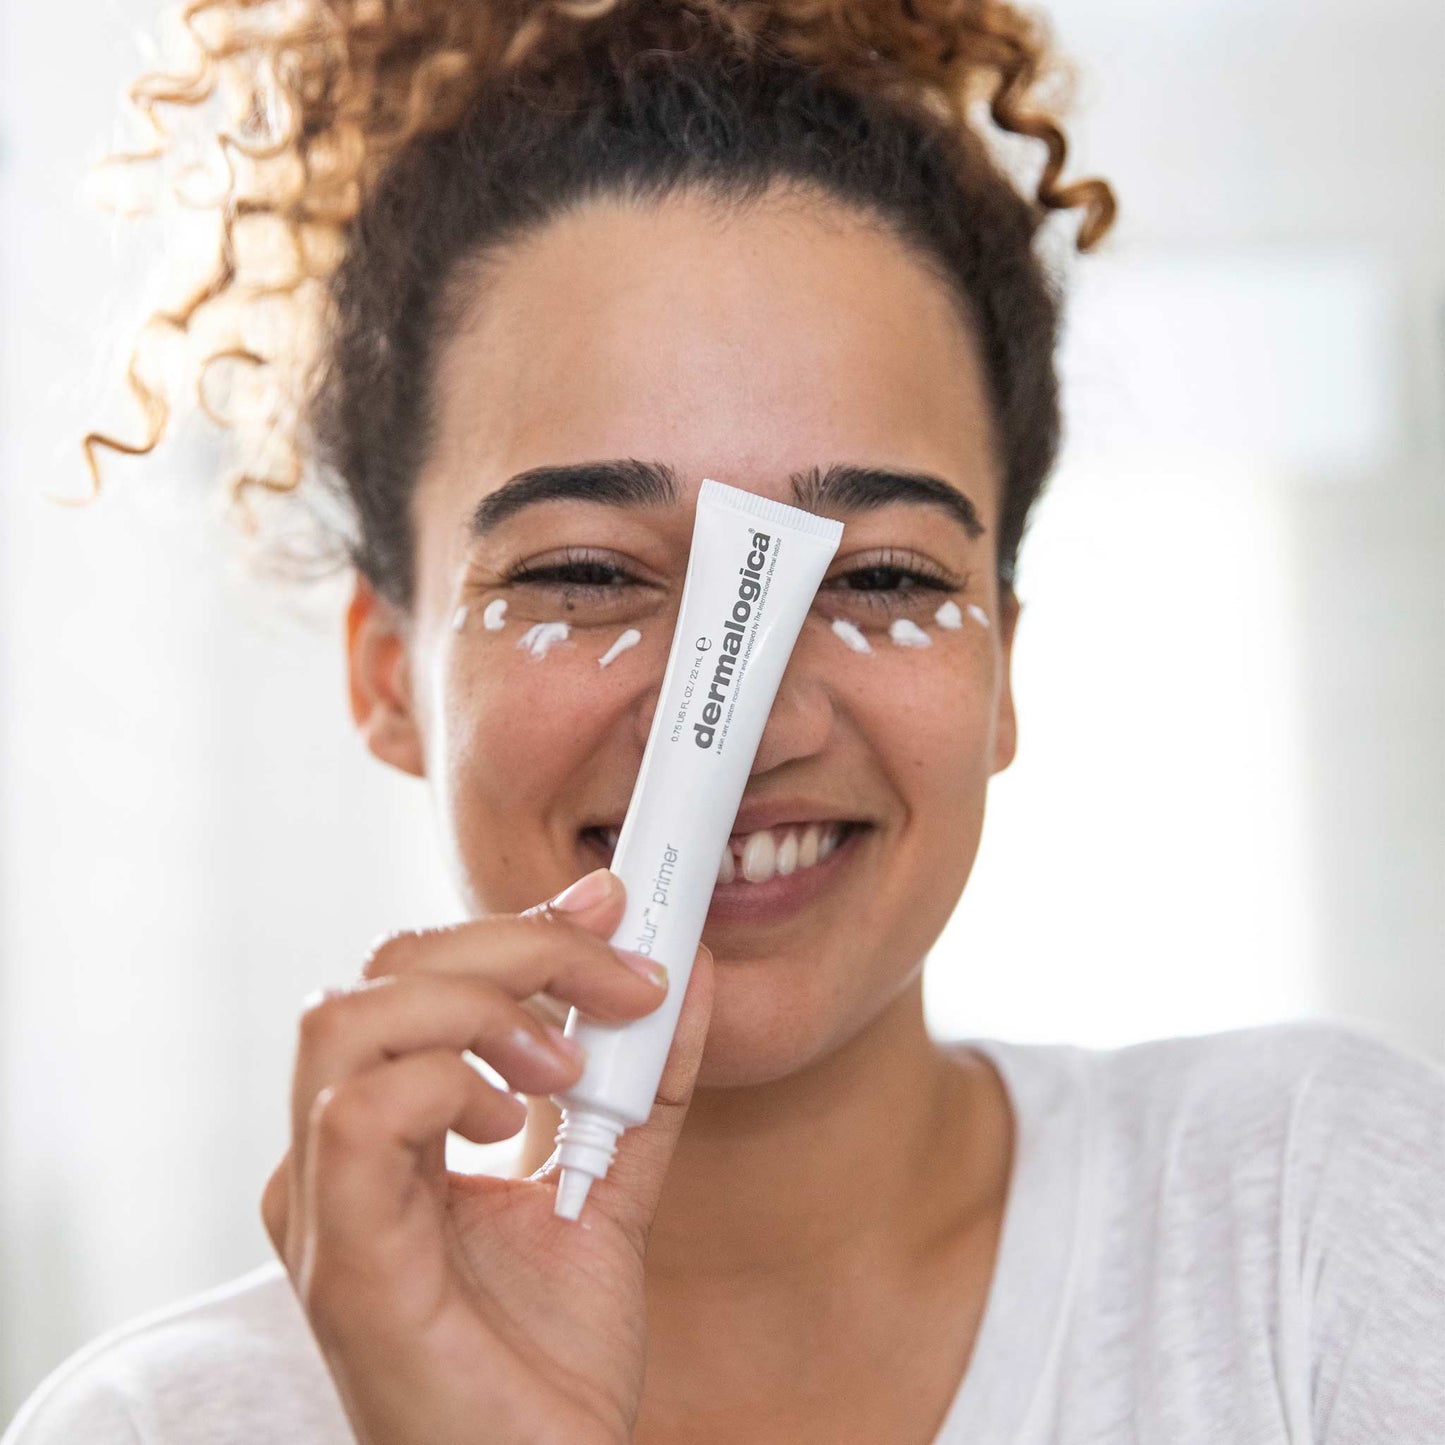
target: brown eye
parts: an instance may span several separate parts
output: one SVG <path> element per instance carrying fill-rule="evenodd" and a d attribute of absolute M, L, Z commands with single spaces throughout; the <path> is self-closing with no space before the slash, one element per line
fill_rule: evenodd
<path fill-rule="evenodd" d="M 609 601 L 635 589 L 641 589 L 650 585 L 624 564 L 625 560 L 607 553 L 577 548 L 563 548 L 552 554 L 516 564 L 502 579 L 504 585 L 554 593 L 577 599 Z"/>
<path fill-rule="evenodd" d="M 898 614 L 926 605 L 935 606 L 942 597 L 957 589 L 953 581 L 913 566 L 904 566 L 894 562 L 878 561 L 854 567 L 827 580 L 820 592 L 820 599 L 834 608 L 848 611 L 859 617 Z"/>
<path fill-rule="evenodd" d="M 916 571 L 895 566 L 875 565 L 854 569 L 833 580 L 844 589 L 861 592 L 882 592 L 912 590 L 922 587 L 931 590 L 951 590 L 945 582 Z"/>
<path fill-rule="evenodd" d="M 598 561 L 579 561 L 526 569 L 511 576 L 508 581 L 517 585 L 548 586 L 566 590 L 581 591 L 592 590 L 601 591 L 636 583 L 636 579 L 614 565 Z"/>

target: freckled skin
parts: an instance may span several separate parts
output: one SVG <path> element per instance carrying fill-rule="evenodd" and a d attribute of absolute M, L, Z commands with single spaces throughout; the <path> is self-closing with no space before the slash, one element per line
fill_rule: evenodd
<path fill-rule="evenodd" d="M 456 882 L 472 910 L 519 910 L 551 895 L 595 863 L 577 844 L 581 825 L 622 817 L 641 758 L 676 616 L 698 488 L 704 476 L 789 502 L 788 473 L 839 461 L 932 471 L 967 492 L 988 531 L 976 540 L 936 510 L 896 505 L 851 516 L 829 578 L 885 550 L 914 553 L 967 584 L 922 594 L 908 613 L 934 643 L 916 650 L 888 642 L 889 611 L 827 585 L 804 626 L 754 763 L 748 797 L 805 796 L 876 824 L 850 862 L 850 884 L 797 918 L 765 927 L 709 925 L 703 936 L 718 960 L 715 1002 L 698 1088 L 672 1165 L 649 1256 L 683 1269 L 698 1247 L 697 1211 L 721 1196 L 735 1201 L 734 1225 L 707 1216 L 711 1250 L 745 1252 L 765 1236 L 787 1250 L 809 1219 L 874 1208 L 881 1179 L 895 1179 L 905 1210 L 945 1209 L 998 1188 L 996 1161 L 927 1146 L 943 1099 L 959 1114 L 984 1086 L 940 1060 L 921 1024 L 922 961 L 958 900 L 977 853 L 989 777 L 1013 758 L 1015 729 L 1008 668 L 1018 604 L 995 580 L 999 483 L 983 381 L 973 347 L 939 283 L 898 241 L 818 198 L 772 195 L 756 208 L 725 213 L 688 197 L 645 208 L 595 201 L 528 237 L 505 257 L 441 364 L 442 428 L 416 494 L 418 593 L 413 617 L 397 618 L 360 583 L 348 625 L 354 714 L 376 756 L 429 781 Z M 460 524 L 480 497 L 528 466 L 630 457 L 669 462 L 683 484 L 675 506 L 626 510 L 569 500 L 529 507 L 468 553 Z M 647 585 L 606 603 L 503 584 L 516 562 L 554 562 L 567 547 L 621 558 Z M 561 616 L 572 626 L 571 641 L 538 662 L 514 645 L 521 629 Z M 457 605 L 507 599 L 507 631 L 448 628 Z M 947 595 L 985 608 L 996 628 L 935 629 L 933 613 Z M 521 1173 L 549 1154 L 556 1110 L 534 1099 Z M 639 627 L 643 639 L 613 667 L 596 661 L 624 627 Z M 830 629 L 839 615 L 859 626 L 874 652 L 855 654 Z"/>
<path fill-rule="evenodd" d="M 999 612 L 992 534 L 1000 501 L 978 364 L 941 289 L 894 240 L 798 200 L 723 219 L 702 203 L 677 201 L 659 213 L 601 204 L 555 223 L 512 256 L 443 361 L 443 434 L 418 487 L 418 598 L 407 668 L 412 705 L 383 754 L 432 781 L 464 894 L 476 910 L 527 907 L 580 872 L 575 830 L 588 818 L 622 814 L 638 764 L 671 633 L 697 489 L 705 475 L 785 500 L 788 471 L 838 459 L 919 467 L 958 481 L 990 530 L 977 542 L 929 509 L 895 507 L 851 517 L 839 556 L 881 546 L 918 548 L 971 577 L 964 594 Z M 778 1078 L 864 1027 L 916 967 L 961 893 L 977 847 L 988 777 L 1013 755 L 1006 649 L 969 630 L 920 651 L 886 645 L 885 624 L 852 617 L 875 641 L 873 656 L 854 655 L 827 632 L 822 610 L 806 624 L 755 764 L 752 792 L 820 796 L 880 823 L 852 905 L 757 935 L 704 934 L 718 956 L 772 965 L 722 971 L 702 1084 Z M 458 522 L 483 493 L 529 465 L 628 455 L 669 460 L 686 482 L 681 505 L 634 514 L 562 501 L 531 508 L 478 557 L 478 570 L 567 545 L 616 549 L 666 583 L 627 614 L 599 618 L 608 635 L 652 616 L 628 668 L 597 669 L 595 648 L 556 649 L 542 666 L 493 633 L 467 631 L 465 646 L 448 647 L 439 622 L 454 612 L 467 559 Z M 557 599 L 508 592 L 508 631 L 559 616 Z M 589 618 L 563 607 L 579 641 Z"/>
<path fill-rule="evenodd" d="M 460 884 L 476 909 L 517 909 L 547 895 L 581 871 L 575 830 L 590 817 L 621 815 L 635 775 L 670 638 L 697 489 L 705 475 L 785 500 L 788 471 L 840 459 L 919 467 L 959 481 L 990 529 L 977 543 L 928 509 L 898 507 L 850 518 L 842 551 L 913 546 L 970 575 L 969 594 L 998 611 L 992 542 L 999 498 L 981 382 L 970 344 L 937 284 L 891 239 L 799 201 L 723 220 L 703 205 L 677 202 L 660 214 L 603 204 L 554 224 L 516 253 L 445 358 L 443 436 L 420 482 L 416 643 L 408 659 L 416 711 L 403 763 L 429 777 L 448 825 Z M 857 656 L 826 635 L 823 614 L 806 624 L 755 764 L 754 792 L 817 794 L 880 823 L 852 905 L 760 934 L 704 933 L 717 955 L 772 965 L 722 972 L 701 1082 L 737 1084 L 787 1074 L 863 1027 L 916 968 L 959 896 L 976 851 L 988 778 L 1013 752 L 1005 651 L 969 631 L 923 652 L 886 645 Z M 669 460 L 687 484 L 682 505 L 637 516 L 565 502 L 530 508 L 481 560 L 497 563 L 570 545 L 618 549 L 672 584 L 637 608 L 655 617 L 627 668 L 597 669 L 593 648 L 557 649 L 543 665 L 485 632 L 468 633 L 466 648 L 446 648 L 437 625 L 458 603 L 454 580 L 465 560 L 458 522 L 478 496 L 528 465 L 628 455 Z M 508 592 L 508 624 L 524 628 L 560 615 L 556 597 L 531 598 Z M 599 620 L 609 635 L 644 618 L 612 613 Z M 580 641 L 588 617 L 563 608 Z M 510 842 L 502 868 L 495 839 Z"/>

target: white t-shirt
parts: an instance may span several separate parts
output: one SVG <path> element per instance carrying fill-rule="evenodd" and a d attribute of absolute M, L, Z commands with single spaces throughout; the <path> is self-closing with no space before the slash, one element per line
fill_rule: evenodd
<path fill-rule="evenodd" d="M 1125 1441 L 1164 1445 L 1441 1445 L 1445 1440 L 1445 1070 L 1339 1024 L 1291 1023 L 1100 1050 L 967 1039 L 999 1065 L 1017 1114 L 1017 1148 L 994 1277 L 972 1359 L 933 1445 L 1078 1445 Z M 0 1445 L 351 1445 L 354 1438 L 281 1266 L 271 1262 L 230 1283 L 106 1334 L 59 1367 L 30 1398 Z"/>

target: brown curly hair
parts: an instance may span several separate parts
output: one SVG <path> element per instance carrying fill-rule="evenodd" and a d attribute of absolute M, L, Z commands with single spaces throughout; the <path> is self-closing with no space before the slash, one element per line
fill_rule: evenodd
<path fill-rule="evenodd" d="M 161 161 L 175 148 L 156 110 L 222 100 L 223 118 L 201 137 L 224 164 L 215 266 L 181 305 L 153 313 L 137 338 L 125 376 L 149 429 L 139 445 L 90 432 L 82 443 L 96 494 L 100 487 L 97 448 L 145 455 L 163 439 L 173 401 L 140 367 L 146 337 L 161 328 L 191 344 L 187 378 L 202 412 L 235 433 L 239 458 L 225 492 L 246 533 L 259 534 L 257 503 L 301 505 L 314 545 L 267 554 L 291 577 L 351 562 L 389 601 L 409 609 L 414 585 L 409 507 L 414 481 L 434 434 L 434 364 L 466 307 L 466 284 L 490 254 L 584 197 L 622 194 L 658 199 L 687 187 L 742 203 L 778 181 L 809 187 L 884 223 L 947 283 L 979 346 L 997 422 L 1005 491 L 999 538 L 1000 579 L 1010 585 L 1027 518 L 1057 454 L 1059 423 L 1054 358 L 1059 296 L 1034 244 L 1047 212 L 1078 209 L 1077 249 L 1093 248 L 1114 221 L 1114 194 L 1097 178 L 1060 184 L 1067 142 L 1040 93 L 1058 75 L 1043 23 L 1001 0 L 188 0 L 178 15 L 198 54 L 189 74 L 148 74 L 129 87 L 129 100 L 155 131 L 154 146 L 107 157 L 102 166 Z M 1042 143 L 1043 163 L 1030 196 L 1007 175 L 998 132 Z M 228 404 L 218 407 L 210 380 L 228 376 Z"/>

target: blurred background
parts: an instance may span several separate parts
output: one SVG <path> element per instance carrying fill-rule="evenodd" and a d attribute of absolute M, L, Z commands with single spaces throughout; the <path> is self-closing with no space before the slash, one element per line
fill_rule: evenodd
<path fill-rule="evenodd" d="M 1021 754 L 994 784 L 982 853 L 961 907 L 927 966 L 934 1032 L 1108 1045 L 1306 1017 L 1342 1019 L 1423 1056 L 1445 1061 L 1445 90 L 1445 9 L 1435 0 L 1191 0 L 1059 0 L 1050 13 L 1079 74 L 1070 174 L 1102 173 L 1118 187 L 1123 221 L 1102 255 L 1076 263 L 1063 364 L 1069 444 L 1023 557 L 1016 668 Z M 285 1102 L 299 1001 L 318 984 L 350 981 L 378 933 L 457 918 L 423 785 L 384 770 L 354 737 L 344 699 L 339 590 L 291 602 L 248 581 L 213 507 L 220 457 L 215 434 L 193 427 L 142 464 L 107 457 L 108 493 L 90 510 L 43 501 L 43 491 L 84 492 L 79 442 L 112 375 L 100 328 L 133 281 L 124 243 L 80 196 L 84 170 L 111 142 L 121 86 L 153 62 L 151 0 L 40 6 L 2 0 L 0 51 L 0 1420 L 62 1358 L 102 1329 L 231 1277 L 271 1256 L 257 1212 L 261 1186 L 285 1145 Z"/>

